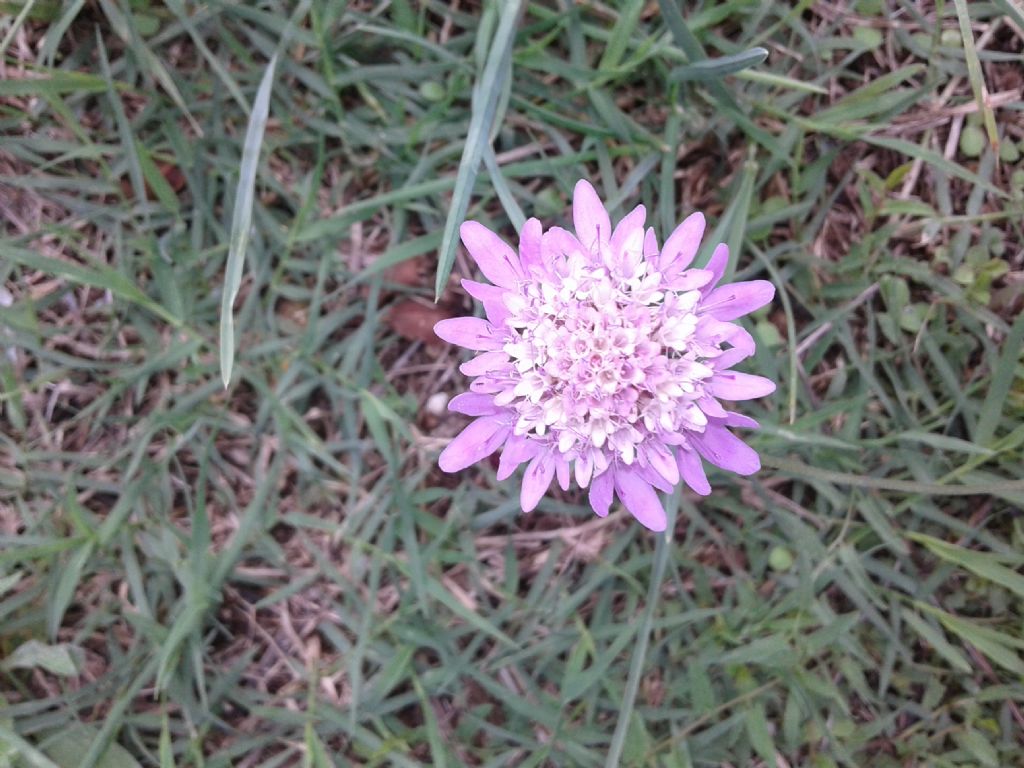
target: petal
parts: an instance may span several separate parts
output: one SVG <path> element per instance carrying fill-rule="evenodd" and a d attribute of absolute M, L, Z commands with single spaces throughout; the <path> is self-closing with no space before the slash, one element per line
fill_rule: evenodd
<path fill-rule="evenodd" d="M 732 371 L 723 371 L 715 374 L 705 385 L 707 390 L 716 397 L 733 401 L 746 400 L 762 397 L 775 391 L 776 387 L 775 383 L 766 377 Z"/>
<path fill-rule="evenodd" d="M 491 372 L 500 370 L 508 366 L 510 361 L 508 354 L 501 349 L 496 350 L 487 351 L 460 365 L 459 369 L 464 375 L 472 377 L 483 375 Z"/>
<path fill-rule="evenodd" d="M 645 459 L 653 470 L 672 486 L 676 485 L 680 478 L 676 462 L 671 449 L 663 445 L 653 442 L 649 442 L 643 445 L 642 451 Z"/>
<path fill-rule="evenodd" d="M 486 416 L 498 414 L 502 410 L 494 404 L 494 396 L 490 394 L 483 394 L 468 392 L 455 396 L 448 404 L 449 411 L 471 416 Z"/>
<path fill-rule="evenodd" d="M 531 460 L 524 474 L 520 499 L 523 512 L 529 512 L 535 509 L 540 500 L 548 488 L 555 472 L 555 463 L 550 453 L 546 452 L 537 455 Z"/>
<path fill-rule="evenodd" d="M 586 451 L 576 458 L 574 468 L 577 485 L 581 488 L 587 487 L 590 481 L 594 468 L 594 464 L 591 455 L 589 451 Z"/>
<path fill-rule="evenodd" d="M 660 500 L 651 485 L 644 480 L 632 470 L 620 468 L 614 471 L 614 486 L 617 494 L 629 512 L 643 525 L 653 531 L 664 531 L 667 525 L 667 517 Z"/>
<path fill-rule="evenodd" d="M 530 218 L 525 223 L 520 233 L 519 248 L 519 255 L 523 270 L 527 276 L 533 275 L 538 277 L 546 272 L 541 255 L 541 246 L 543 231 L 541 222 L 535 218 Z"/>
<path fill-rule="evenodd" d="M 503 324 L 505 319 L 511 314 L 504 301 L 505 295 L 509 293 L 506 289 L 496 286 L 465 279 L 460 282 L 468 294 L 482 303 L 488 320 L 494 325 L 499 326 Z"/>
<path fill-rule="evenodd" d="M 512 435 L 507 440 L 503 448 L 499 461 L 499 465 L 496 476 L 499 481 L 504 480 L 511 476 L 518 467 L 524 462 L 534 458 L 542 447 L 538 442 L 525 436 Z"/>
<path fill-rule="evenodd" d="M 610 243 L 613 253 L 619 253 L 625 250 L 629 252 L 642 251 L 645 237 L 643 226 L 646 218 L 646 208 L 642 205 L 638 205 L 617 224 L 612 233 Z"/>
<path fill-rule="evenodd" d="M 707 496 L 712 492 L 703 468 L 700 456 L 695 451 L 680 449 L 676 455 L 677 464 L 682 478 L 691 489 L 700 495 Z"/>
<path fill-rule="evenodd" d="M 643 247 L 643 255 L 649 260 L 658 255 L 658 239 L 655 230 L 652 228 L 648 228 L 645 235 Z"/>
<path fill-rule="evenodd" d="M 736 332 L 727 340 L 732 347 L 726 350 L 716 359 L 714 364 L 717 369 L 724 370 L 729 368 L 754 354 L 756 346 L 753 337 L 745 330 L 736 325 Z"/>
<path fill-rule="evenodd" d="M 718 401 L 713 397 L 705 395 L 697 400 L 698 407 L 708 416 L 721 418 L 725 417 L 727 413 Z"/>
<path fill-rule="evenodd" d="M 755 429 L 760 427 L 759 422 L 748 416 L 733 412 L 727 412 L 723 420 L 724 425 L 730 427 L 735 427 Z"/>
<path fill-rule="evenodd" d="M 593 251 L 600 242 L 608 242 L 611 235 L 611 225 L 608 213 L 592 185 L 585 180 L 580 179 L 575 186 L 573 197 L 573 215 L 574 227 L 577 237 L 587 250 Z"/>
<path fill-rule="evenodd" d="M 767 304 L 775 297 L 775 286 L 767 280 L 750 281 L 726 284 L 712 290 L 701 302 L 699 312 L 706 313 L 719 320 L 726 321 L 733 320 L 749 313 Z"/>
<path fill-rule="evenodd" d="M 511 431 L 500 419 L 494 417 L 482 417 L 472 422 L 457 436 L 449 444 L 439 456 L 438 463 L 441 469 L 446 472 L 456 472 L 484 459 L 500 447 Z"/>
<path fill-rule="evenodd" d="M 711 257 L 704 268 L 712 272 L 714 276 L 712 280 L 708 285 L 706 290 L 713 288 L 722 277 L 728 265 L 729 257 L 729 250 L 727 244 L 721 242 L 714 250 Z"/>
<path fill-rule="evenodd" d="M 650 485 L 655 489 L 667 493 L 671 493 L 674 487 L 654 469 L 650 466 L 635 462 L 630 468 L 636 472 L 643 481 Z"/>
<path fill-rule="evenodd" d="M 714 276 L 711 271 L 704 269 L 687 269 L 680 274 L 666 281 L 669 288 L 674 291 L 683 292 L 702 288 L 710 282 Z"/>
<path fill-rule="evenodd" d="M 654 227 L 650 226 L 647 228 L 647 232 L 643 237 L 643 255 L 645 259 L 653 260 L 656 255 L 657 257 L 657 232 L 654 231 Z"/>
<path fill-rule="evenodd" d="M 705 219 L 702 213 L 697 212 L 692 214 L 679 224 L 666 241 L 660 255 L 659 267 L 663 273 L 678 273 L 687 267 L 693 260 L 699 248 L 705 229 Z"/>
<path fill-rule="evenodd" d="M 709 424 L 703 433 L 690 433 L 691 442 L 702 457 L 718 467 L 744 475 L 750 475 L 760 469 L 760 461 L 757 453 L 723 426 L 716 424 Z"/>
<path fill-rule="evenodd" d="M 469 349 L 478 351 L 499 349 L 503 343 L 497 336 L 496 330 L 485 319 L 474 317 L 461 317 L 443 320 L 434 325 L 434 333 L 443 340 Z"/>
<path fill-rule="evenodd" d="M 522 269 L 517 255 L 514 250 L 497 235 L 478 222 L 466 221 L 460 226 L 460 235 L 463 243 L 488 280 L 496 285 L 507 288 L 513 288 L 517 281 L 523 277 Z"/>
<path fill-rule="evenodd" d="M 608 515 L 610 506 L 613 498 L 613 471 L 609 469 L 590 480 L 589 503 L 599 517 L 605 517 Z"/>
<path fill-rule="evenodd" d="M 570 483 L 570 466 L 568 461 L 562 456 L 556 456 L 554 460 L 555 464 L 556 475 L 559 485 L 563 491 L 568 491 Z"/>
<path fill-rule="evenodd" d="M 541 259 L 545 269 L 549 271 L 554 268 L 556 264 L 564 260 L 568 255 L 585 251 L 578 238 L 569 231 L 559 227 L 552 227 L 543 233 L 541 244 Z"/>

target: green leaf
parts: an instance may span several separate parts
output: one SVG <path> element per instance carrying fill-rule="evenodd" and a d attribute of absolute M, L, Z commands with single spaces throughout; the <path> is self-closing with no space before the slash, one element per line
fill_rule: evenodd
<path fill-rule="evenodd" d="M 978 760 L 981 765 L 987 768 L 999 768 L 1002 764 L 997 750 L 982 733 L 972 728 L 969 728 L 955 737 L 962 747 Z"/>
<path fill-rule="evenodd" d="M 20 582 L 24 575 L 22 571 L 14 571 L 13 573 L 0 577 L 0 596 L 2 596 Z"/>
<path fill-rule="evenodd" d="M 43 751 L 61 768 L 81 768 L 82 759 L 100 733 L 90 726 L 75 725 L 48 738 L 42 745 Z M 142 768 L 135 759 L 125 748 L 116 743 L 110 743 L 100 756 L 95 764 L 95 768 Z"/>
<path fill-rule="evenodd" d="M 79 665 L 75 658 L 81 655 L 80 649 L 67 643 L 49 645 L 33 639 L 25 642 L 18 646 L 2 663 L 3 669 L 27 669 L 40 668 L 58 676 L 73 677 L 79 675 Z"/>
<path fill-rule="evenodd" d="M 948 641 L 940 630 L 930 625 L 916 613 L 908 609 L 902 609 L 901 614 L 906 622 L 944 659 L 956 669 L 966 674 L 970 674 L 973 670 L 970 664 L 963 654 Z"/>
<path fill-rule="evenodd" d="M 1020 313 L 1016 318 L 1004 342 L 1002 353 L 997 364 L 981 410 L 978 422 L 973 436 L 975 443 L 988 446 L 992 444 L 999 421 L 1006 407 L 1024 345 L 1024 313 Z"/>
<path fill-rule="evenodd" d="M 84 570 L 90 559 L 95 547 L 94 541 L 87 541 L 74 552 L 65 566 L 55 575 L 56 581 L 46 610 L 48 635 L 52 638 L 56 637 L 66 611 L 70 605 L 81 581 Z"/>
<path fill-rule="evenodd" d="M 269 111 L 270 97 L 277 57 L 276 53 L 269 62 L 262 79 L 252 108 L 244 142 L 238 182 L 235 197 L 221 306 L 220 329 L 220 364 L 222 381 L 226 389 L 230 381 L 234 359 L 235 345 L 233 307 L 241 282 L 245 258 L 250 232 L 255 193 L 255 183 L 259 165 L 260 153 Z"/>
<path fill-rule="evenodd" d="M 943 560 L 962 567 L 981 577 L 1001 586 L 1024 598 L 1024 576 L 999 562 L 999 557 L 994 554 L 980 552 L 964 548 L 924 534 L 912 532 L 907 535 L 912 540 L 923 545 Z"/>
<path fill-rule="evenodd" d="M 755 751 L 768 766 L 776 763 L 776 750 L 768 727 L 768 723 L 763 704 L 758 703 L 746 709 L 745 714 L 745 725 L 748 737 Z"/>
<path fill-rule="evenodd" d="M 761 47 L 755 47 L 743 52 L 713 59 L 707 59 L 680 66 L 673 69 L 668 76 L 670 80 L 676 82 L 697 80 L 701 81 L 721 78 L 761 64 L 768 58 L 768 50 Z"/>
<path fill-rule="evenodd" d="M 978 625 L 922 603 L 915 603 L 919 608 L 937 616 L 943 625 L 951 632 L 972 645 L 995 663 L 1016 674 L 1024 675 L 1024 663 L 1013 650 L 1014 645 L 1021 642 L 1002 632 Z"/>
<path fill-rule="evenodd" d="M 988 92 L 974 40 L 967 0 L 954 0 L 968 73 L 968 77 L 975 100 L 983 120 L 990 145 L 994 148 L 998 147 L 999 140 L 993 111 L 987 100 Z"/>
<path fill-rule="evenodd" d="M 500 20 L 489 50 L 481 78 L 474 89 L 472 114 L 464 148 L 459 164 L 452 198 L 443 233 L 435 282 L 435 299 L 439 299 L 444 290 L 454 264 L 458 230 L 465 217 L 485 146 L 488 142 L 504 81 L 511 76 L 511 51 L 522 0 L 509 0 L 502 4 Z"/>
<path fill-rule="evenodd" d="M 110 291 L 114 296 L 142 307 L 174 327 L 180 327 L 183 322 L 150 298 L 122 273 L 104 264 L 86 265 L 40 255 L 32 251 L 21 249 L 0 241 L 0 256 L 13 262 L 26 267 L 64 278 L 75 284 L 89 285 Z"/>

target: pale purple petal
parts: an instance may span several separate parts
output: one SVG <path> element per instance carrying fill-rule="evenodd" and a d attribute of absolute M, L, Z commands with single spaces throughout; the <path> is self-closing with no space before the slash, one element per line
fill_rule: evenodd
<path fill-rule="evenodd" d="M 704 215 L 698 212 L 692 214 L 679 224 L 666 241 L 660 255 L 659 267 L 662 272 L 668 274 L 675 274 L 685 269 L 693 260 L 699 248 L 705 229 L 705 220 Z"/>
<path fill-rule="evenodd" d="M 594 468 L 594 463 L 589 451 L 577 457 L 574 466 L 574 473 L 577 484 L 582 488 L 588 487 Z"/>
<path fill-rule="evenodd" d="M 715 361 L 715 367 L 720 370 L 729 368 L 754 354 L 756 348 L 753 337 L 745 330 L 736 325 L 736 332 L 727 340 L 733 347 L 724 351 Z"/>
<path fill-rule="evenodd" d="M 690 433 L 690 439 L 695 448 L 702 457 L 718 467 L 744 475 L 752 474 L 760 469 L 760 461 L 757 453 L 723 426 L 712 423 L 705 428 L 704 433 Z"/>
<path fill-rule="evenodd" d="M 434 331 L 437 336 L 447 342 L 473 350 L 481 351 L 499 349 L 503 344 L 495 329 L 484 319 L 475 317 L 462 317 L 443 320 L 434 325 Z"/>
<path fill-rule="evenodd" d="M 543 277 L 547 272 L 542 259 L 541 247 L 543 232 L 541 222 L 535 218 L 530 218 L 525 223 L 520 233 L 519 248 L 520 261 L 524 272 L 529 276 Z"/>
<path fill-rule="evenodd" d="M 733 401 L 745 400 L 757 398 L 767 395 L 775 391 L 776 387 L 775 383 L 765 377 L 733 371 L 723 371 L 715 374 L 709 381 L 708 390 L 716 397 Z"/>
<path fill-rule="evenodd" d="M 611 235 L 611 224 L 609 215 L 593 186 L 587 180 L 579 180 L 575 187 L 573 197 L 573 218 L 576 235 L 586 249 L 593 249 L 601 242 L 608 242 Z"/>
<path fill-rule="evenodd" d="M 468 294 L 482 303 L 489 322 L 496 326 L 502 325 L 510 313 L 504 302 L 504 298 L 508 291 L 500 287 L 466 279 L 462 279 L 461 284 Z"/>
<path fill-rule="evenodd" d="M 490 394 L 482 394 L 467 392 L 456 396 L 448 403 L 448 410 L 470 416 L 486 416 L 498 414 L 502 410 L 494 404 L 494 396 Z"/>
<path fill-rule="evenodd" d="M 478 222 L 466 221 L 460 226 L 460 236 L 470 255 L 476 262 L 487 279 L 496 285 L 506 288 L 514 288 L 518 280 L 524 277 L 518 257 L 514 250 L 497 235 Z"/>
<path fill-rule="evenodd" d="M 748 416 L 734 412 L 727 412 L 723 420 L 723 424 L 728 427 L 736 427 L 752 429 L 760 428 L 760 424 L 754 419 Z"/>
<path fill-rule="evenodd" d="M 732 320 L 747 314 L 769 303 L 774 298 L 775 290 L 773 283 L 763 280 L 724 284 L 711 291 L 701 302 L 700 311 L 709 314 L 719 320 L 726 321 Z"/>
<path fill-rule="evenodd" d="M 524 474 L 520 499 L 523 512 L 529 512 L 533 510 L 549 487 L 555 471 L 555 463 L 549 452 L 544 452 L 534 457 L 530 462 Z"/>
<path fill-rule="evenodd" d="M 633 251 L 642 251 L 645 236 L 643 227 L 646 217 L 646 208 L 642 205 L 638 205 L 617 224 L 612 233 L 610 244 L 613 251 L 617 253 L 624 250 Z"/>
<path fill-rule="evenodd" d="M 732 323 L 725 322 L 708 315 L 700 318 L 696 333 L 696 339 L 707 344 L 719 345 L 726 342 L 732 343 L 732 339 L 736 337 L 740 327 Z"/>
<path fill-rule="evenodd" d="M 659 250 L 658 239 L 655 230 L 652 228 L 648 228 L 645 235 L 643 247 L 643 254 L 646 259 L 651 260 L 657 255 Z"/>
<path fill-rule="evenodd" d="M 708 284 L 713 277 L 713 273 L 705 269 L 688 269 L 679 274 L 674 277 L 667 279 L 665 283 L 667 287 L 676 292 L 685 292 L 702 288 Z"/>
<path fill-rule="evenodd" d="M 477 393 L 487 393 L 494 394 L 503 391 L 505 385 L 500 381 L 487 377 L 479 377 L 470 383 L 470 391 Z"/>
<path fill-rule="evenodd" d="M 558 482 L 563 491 L 568 491 L 570 484 L 571 468 L 569 462 L 560 455 L 555 457 L 555 469 Z"/>
<path fill-rule="evenodd" d="M 649 529 L 657 532 L 664 531 L 667 525 L 667 517 L 661 502 L 654 489 L 633 470 L 620 467 L 614 470 L 614 485 L 616 493 L 622 501 L 627 510 L 643 525 Z"/>
<path fill-rule="evenodd" d="M 728 265 L 729 257 L 729 250 L 727 244 L 721 242 L 714 250 L 710 259 L 704 268 L 712 272 L 714 276 L 711 282 L 706 286 L 705 290 L 709 290 L 715 286 L 724 274 Z"/>
<path fill-rule="evenodd" d="M 455 472 L 466 468 L 488 456 L 500 447 L 510 432 L 510 428 L 498 417 L 483 417 L 471 422 L 440 454 L 438 462 L 441 469 L 446 472 Z"/>
<path fill-rule="evenodd" d="M 583 252 L 583 247 L 577 237 L 567 230 L 559 227 L 552 227 L 543 234 L 541 244 L 541 251 L 542 263 L 547 270 L 554 270 L 556 265 L 572 254 Z"/>
<path fill-rule="evenodd" d="M 639 462 L 634 462 L 630 467 L 642 480 L 656 489 L 669 494 L 673 489 L 673 485 L 669 482 L 650 466 Z"/>
<path fill-rule="evenodd" d="M 706 394 L 697 400 L 697 404 L 704 413 L 710 417 L 715 417 L 724 418 L 727 413 L 718 401 L 714 398 Z"/>
<path fill-rule="evenodd" d="M 711 488 L 703 468 L 701 458 L 696 452 L 691 450 L 679 449 L 676 454 L 678 468 L 682 478 L 691 489 L 700 495 L 705 496 L 711 494 Z"/>
<path fill-rule="evenodd" d="M 654 441 L 650 441 L 643 446 L 643 456 L 654 471 L 672 486 L 676 485 L 679 481 L 679 473 L 672 450 L 664 445 Z"/>
<path fill-rule="evenodd" d="M 489 373 L 506 369 L 509 367 L 509 357 L 504 351 L 499 349 L 481 353 L 472 359 L 460 365 L 459 370 L 465 375 L 472 377 L 483 375 Z"/>
<path fill-rule="evenodd" d="M 499 461 L 499 465 L 496 476 L 499 481 L 504 480 L 511 476 L 521 464 L 534 458 L 542 448 L 536 440 L 523 436 L 511 435 L 507 440 L 502 450 Z"/>
<path fill-rule="evenodd" d="M 609 468 L 608 470 L 592 478 L 590 483 L 589 498 L 589 503 L 599 517 L 607 517 L 613 498 L 613 470 Z"/>

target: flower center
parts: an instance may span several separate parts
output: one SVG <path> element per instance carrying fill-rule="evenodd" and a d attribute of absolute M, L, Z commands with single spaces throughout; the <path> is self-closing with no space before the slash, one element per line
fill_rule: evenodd
<path fill-rule="evenodd" d="M 519 375 L 518 384 L 501 399 L 519 414 L 514 432 L 548 440 L 569 458 L 591 453 L 592 449 L 612 454 L 632 465 L 638 445 L 654 433 L 671 444 L 683 430 L 701 432 L 708 421 L 696 403 L 704 394 L 703 383 L 714 371 L 702 363 L 694 347 L 699 291 L 681 293 L 665 290 L 658 272 L 650 272 L 647 260 L 624 258 L 612 268 L 598 260 L 577 252 L 558 265 L 550 279 L 526 282 L 507 299 L 509 338 L 504 347 Z"/>

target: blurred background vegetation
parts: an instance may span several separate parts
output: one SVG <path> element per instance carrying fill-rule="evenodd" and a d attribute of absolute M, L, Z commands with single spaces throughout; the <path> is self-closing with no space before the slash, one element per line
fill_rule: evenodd
<path fill-rule="evenodd" d="M 1020 766 L 1024 728 L 1024 482 L 1023 160 L 1024 15 L 1019 2 L 892 0 L 649 2 L 376 0 L 235 3 L 133 0 L 6 0 L 0 4 L 0 749 L 0 766 L 600 766 L 607 761 L 629 766 Z M 450 234 L 465 214 L 513 238 L 525 216 L 563 225 L 573 183 L 589 177 L 618 215 L 642 201 L 662 234 L 693 209 L 707 213 L 713 240 L 731 244 L 734 276 L 772 279 L 779 298 L 751 323 L 760 351 L 747 368 L 779 381 L 777 395 L 747 409 L 765 425 L 752 439 L 766 466 L 752 479 L 714 475 L 712 497 L 674 496 L 679 521 L 667 545 L 620 513 L 597 520 L 578 492 L 555 493 L 523 517 L 514 482 L 499 484 L 486 464 L 452 477 L 437 472 L 436 455 L 465 420 L 445 412 L 445 399 L 462 388 L 458 352 L 437 343 L 432 323 L 471 308 L 455 279 L 473 271 Z M 220 325 L 226 285 L 236 341 L 230 387 L 221 384 Z"/>

